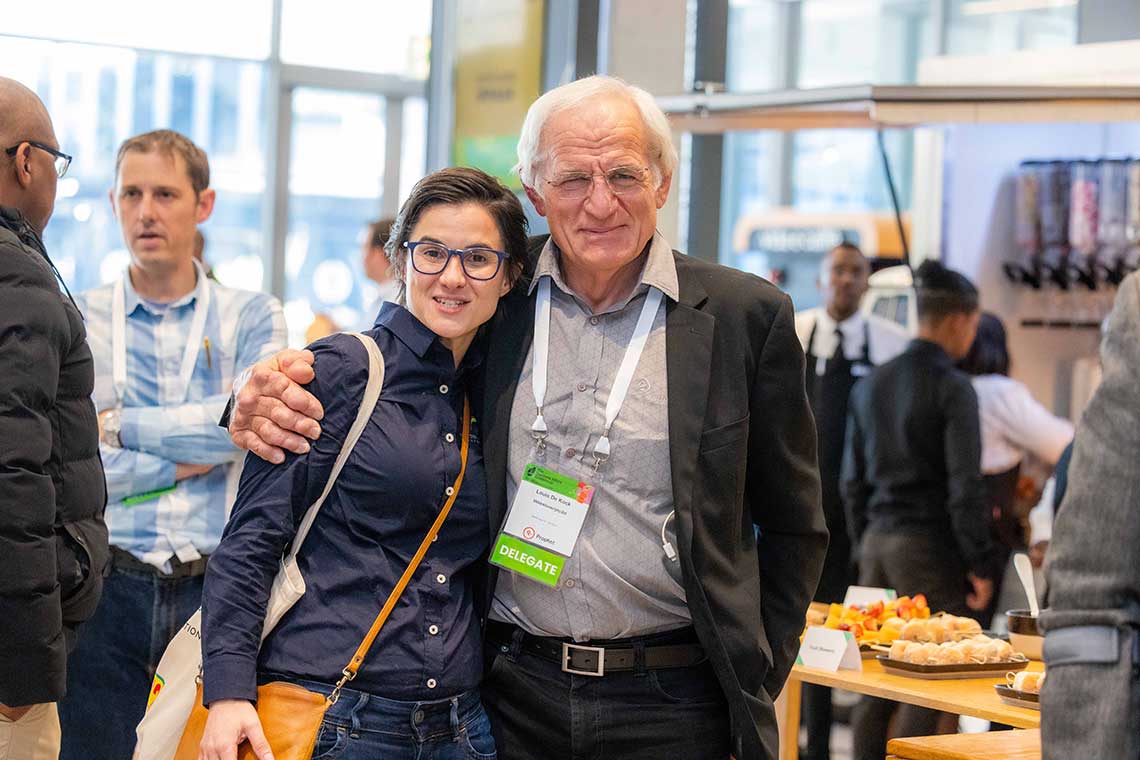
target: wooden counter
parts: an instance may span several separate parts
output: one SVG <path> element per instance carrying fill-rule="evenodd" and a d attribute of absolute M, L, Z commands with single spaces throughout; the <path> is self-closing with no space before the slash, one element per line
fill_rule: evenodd
<path fill-rule="evenodd" d="M 784 710 L 778 710 L 781 726 L 781 760 L 796 760 L 798 756 L 798 733 L 800 717 L 800 683 L 812 683 L 939 710 L 955 714 L 971 716 L 1020 728 L 1038 728 L 1040 724 L 1040 711 L 1003 704 L 993 687 L 997 683 L 1005 683 L 1004 677 L 996 678 L 948 680 L 924 680 L 888 674 L 876 660 L 864 660 L 862 672 L 842 670 L 834 673 L 798 666 L 794 667 L 781 698 Z M 1043 671 L 1042 662 L 1031 661 L 1026 669 L 1032 671 Z"/>
<path fill-rule="evenodd" d="M 1023 730 L 892 739 L 887 744 L 887 760 L 1041 760 L 1041 747 L 1040 730 Z"/>

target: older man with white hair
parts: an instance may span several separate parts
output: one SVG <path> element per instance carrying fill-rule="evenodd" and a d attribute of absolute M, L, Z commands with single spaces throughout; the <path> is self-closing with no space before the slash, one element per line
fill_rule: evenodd
<path fill-rule="evenodd" d="M 827 540 L 820 500 L 814 427 L 804 388 L 804 362 L 789 298 L 763 279 L 678 254 L 655 229 L 677 162 L 666 118 L 649 94 L 614 78 L 594 76 L 551 90 L 531 105 L 520 137 L 518 169 L 529 199 L 550 224 L 550 237 L 534 239 L 529 274 L 506 299 L 490 334 L 480 399 L 492 550 L 485 603 L 487 667 L 483 692 L 502 758 L 776 758 L 778 741 L 773 703 L 792 666 L 806 609 L 819 577 Z M 304 438 L 319 435 L 320 405 L 295 384 L 309 380 L 308 355 L 292 351 L 257 367 L 238 395 L 230 429 L 236 442 L 271 460 L 308 448 Z"/>

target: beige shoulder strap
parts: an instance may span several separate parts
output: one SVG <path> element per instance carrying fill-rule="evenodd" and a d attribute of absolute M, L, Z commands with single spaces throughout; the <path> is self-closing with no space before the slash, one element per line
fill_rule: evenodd
<path fill-rule="evenodd" d="M 340 451 L 322 492 L 318 499 L 310 506 L 300 524 L 296 536 L 293 541 L 288 558 L 295 560 L 322 506 L 332 489 L 343 467 L 359 439 L 377 404 L 383 384 L 385 372 L 385 365 L 381 351 L 373 339 L 360 333 L 349 333 L 358 339 L 366 349 L 369 359 L 369 371 L 367 384 L 357 415 L 344 440 Z"/>

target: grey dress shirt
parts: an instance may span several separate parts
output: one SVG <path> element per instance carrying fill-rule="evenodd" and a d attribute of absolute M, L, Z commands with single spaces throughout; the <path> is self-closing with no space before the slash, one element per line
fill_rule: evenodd
<path fill-rule="evenodd" d="M 545 454 L 540 455 L 530 432 L 536 413 L 532 382 L 533 346 L 526 359 L 513 400 L 509 437 L 508 502 L 513 502 L 524 467 L 532 461 L 594 485 L 596 491 L 572 556 L 566 563 L 558 588 L 553 588 L 505 571 L 500 573 L 489 617 L 514 624 L 535 635 L 569 637 L 577 641 L 623 638 L 679 628 L 691 624 L 679 563 L 666 558 L 661 539 L 662 531 L 676 546 L 669 444 L 666 356 L 666 300 L 659 309 L 624 404 L 610 432 L 611 454 L 595 475 L 593 449 L 602 431 L 607 400 L 650 286 L 660 289 L 667 299 L 678 300 L 679 286 L 672 250 L 660 235 L 654 235 L 639 283 L 627 299 L 596 315 L 562 280 L 558 250 L 551 239 L 542 251 L 531 286 L 531 294 L 543 275 L 552 278 L 548 382 L 543 414 L 548 426 Z"/>

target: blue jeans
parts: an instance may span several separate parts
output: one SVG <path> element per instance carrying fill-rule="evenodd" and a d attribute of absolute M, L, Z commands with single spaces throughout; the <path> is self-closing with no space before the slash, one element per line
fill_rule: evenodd
<path fill-rule="evenodd" d="M 67 695 L 59 704 L 62 743 L 60 760 L 123 760 L 131 757 L 135 743 L 135 727 L 143 716 L 156 667 L 168 643 L 200 605 L 203 577 L 165 578 L 143 570 L 115 567 L 105 581 L 102 598 L 94 616 L 79 629 L 77 647 L 69 657 Z"/>
<path fill-rule="evenodd" d="M 433 701 L 404 701 L 382 698 L 368 693 L 344 688 L 337 702 L 325 714 L 311 760 L 454 760 L 496 760 L 497 756 L 488 718 L 480 701 L 478 690 L 471 690 L 455 696 Z M 288 680 L 320 694 L 331 694 L 332 685 L 300 679 L 263 677 L 259 680 Z"/>

